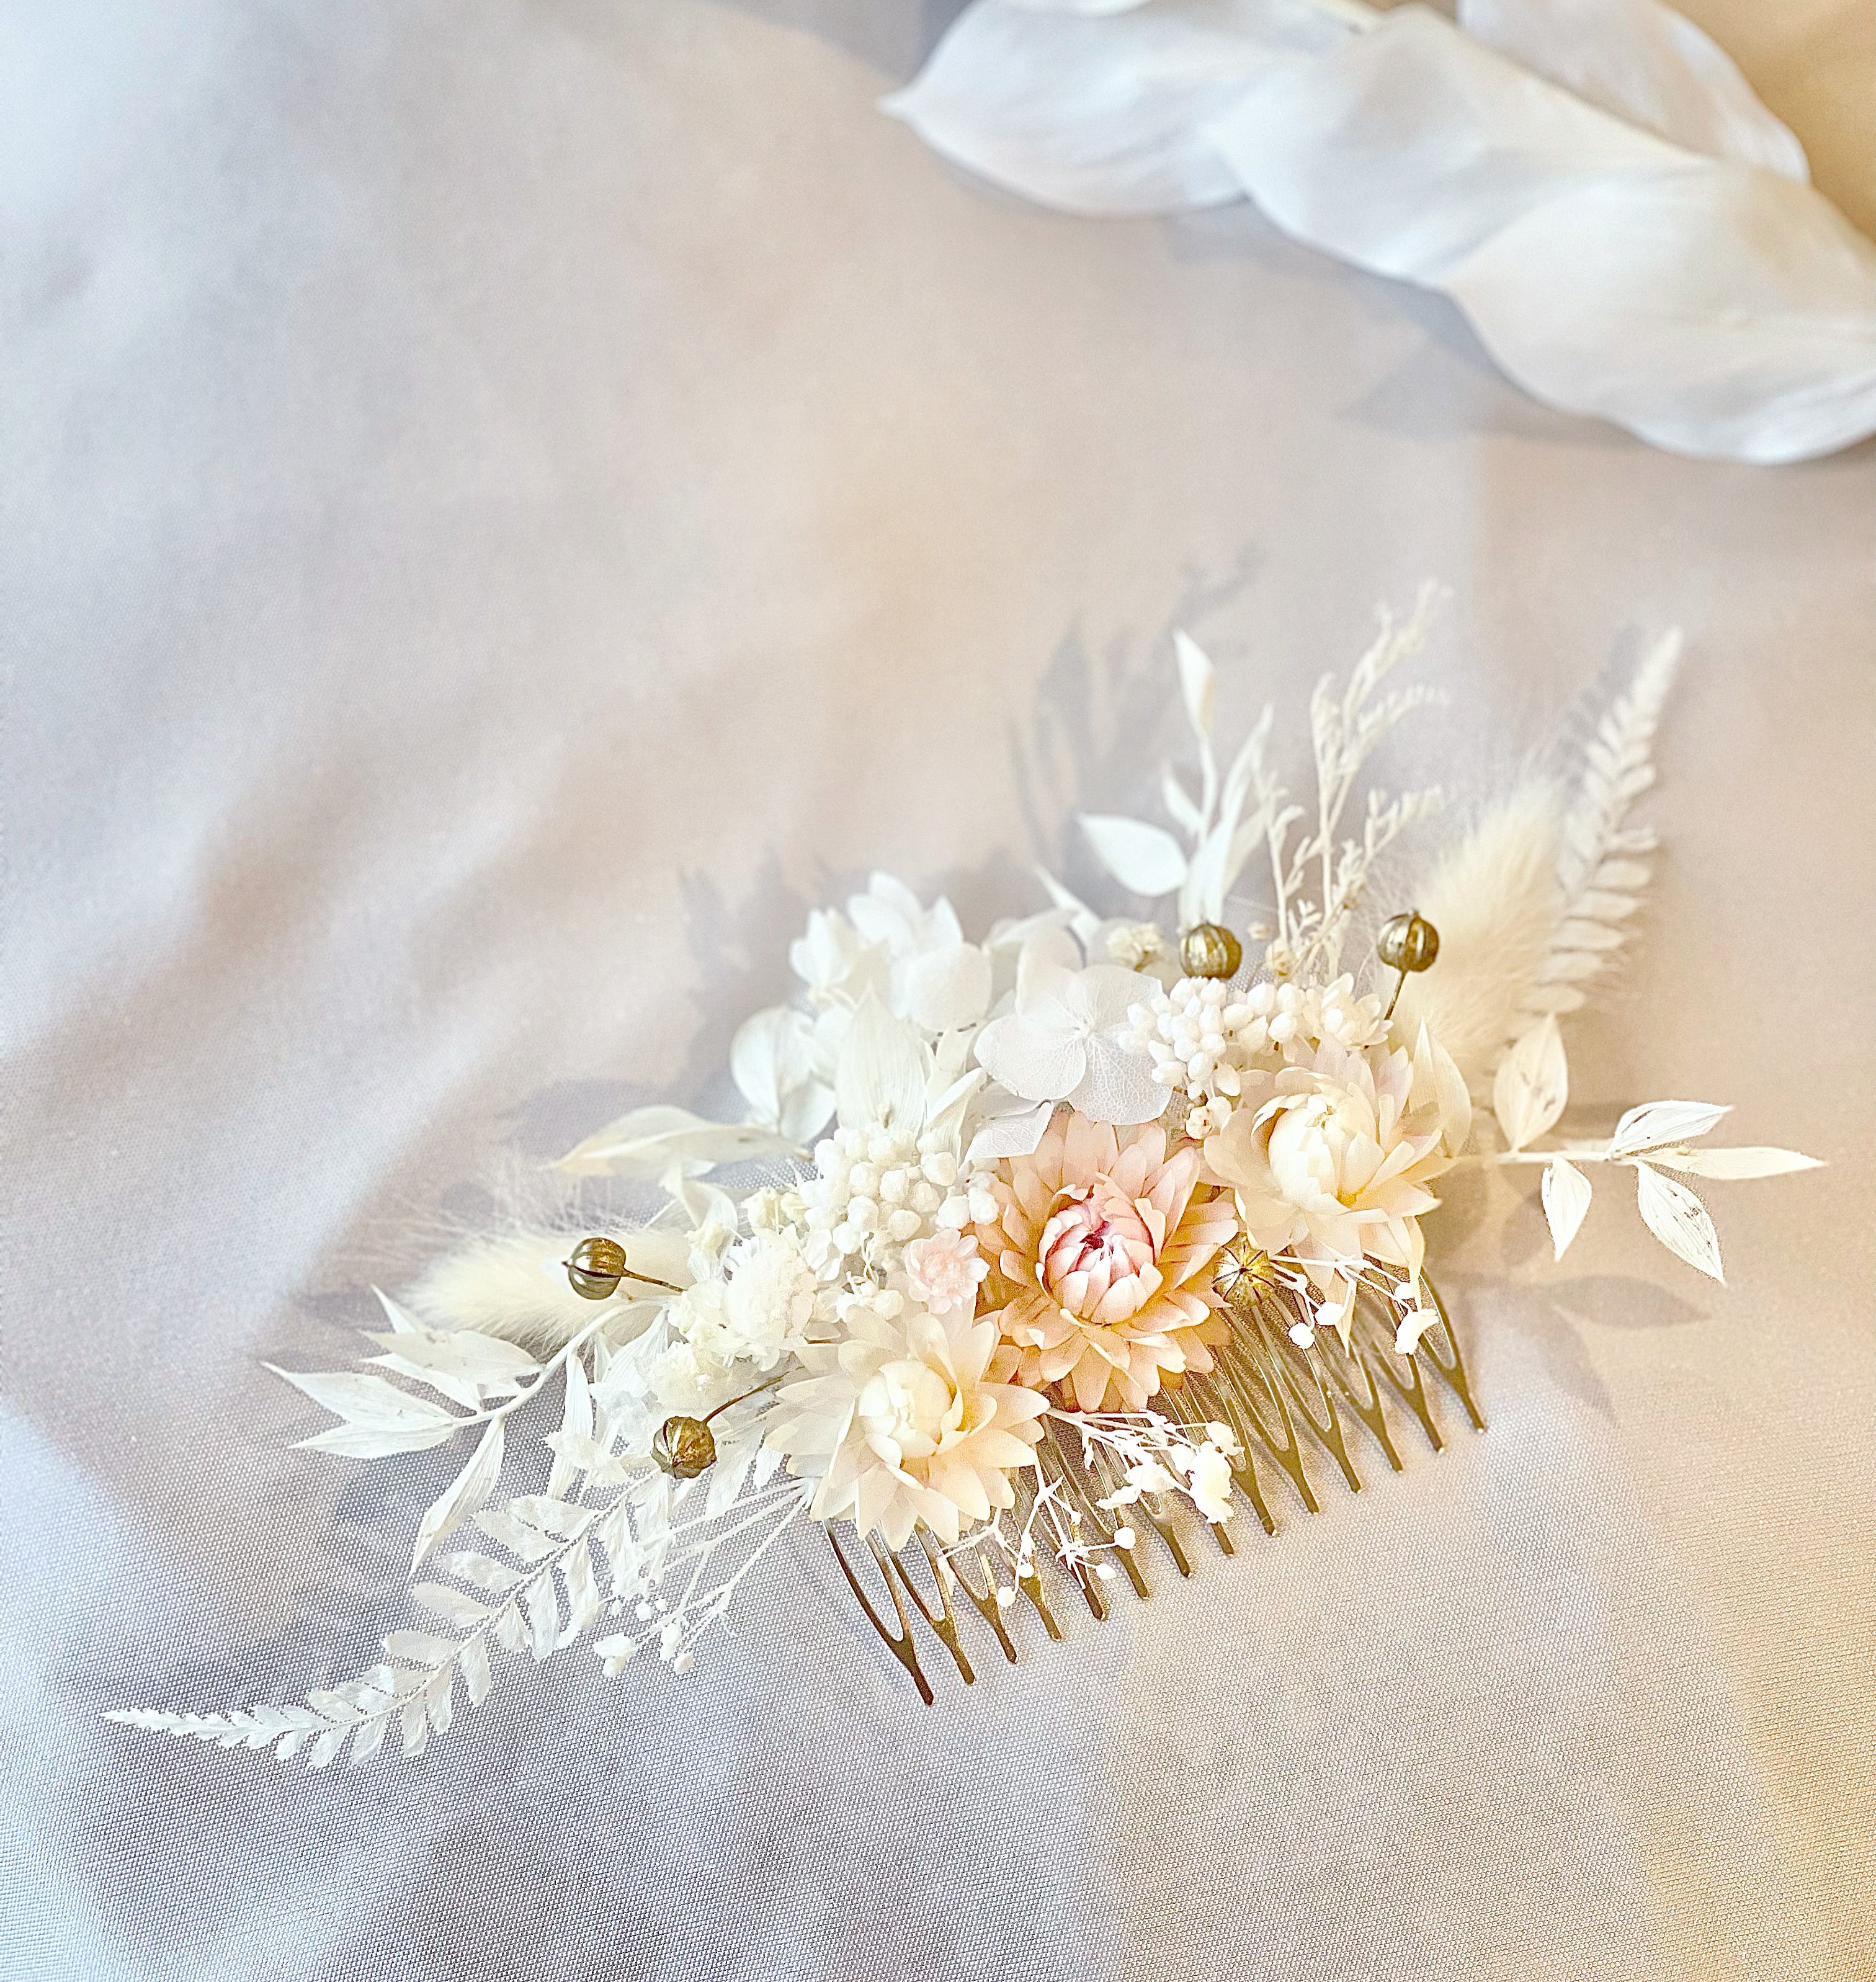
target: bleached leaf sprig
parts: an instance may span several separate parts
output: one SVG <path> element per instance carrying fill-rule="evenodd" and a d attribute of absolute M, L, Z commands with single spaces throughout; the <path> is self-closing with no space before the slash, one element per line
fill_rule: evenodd
<path fill-rule="evenodd" d="M 1212 737 L 1215 689 L 1213 664 L 1186 634 L 1175 636 L 1181 701 L 1199 748 L 1200 787 L 1197 797 L 1170 766 L 1163 772 L 1162 794 L 1189 847 L 1163 826 L 1129 817 L 1083 814 L 1080 822 L 1097 858 L 1123 888 L 1155 900 L 1177 893 L 1179 928 L 1226 921 L 1228 903 L 1253 856 L 1266 856 L 1271 921 L 1251 932 L 1267 939 L 1267 961 L 1275 977 L 1334 976 L 1348 925 L 1380 856 L 1408 826 L 1437 807 L 1441 794 L 1434 787 L 1393 796 L 1370 788 L 1358 833 L 1344 830 L 1344 816 L 1369 757 L 1400 721 L 1434 699 L 1424 684 L 1397 690 L 1385 686 L 1394 669 L 1423 647 L 1438 592 L 1425 586 L 1404 624 L 1382 608 L 1375 639 L 1339 687 L 1333 674 L 1322 676 L 1310 699 L 1310 742 L 1315 781 L 1313 807 L 1295 802 L 1268 759 L 1274 711 L 1267 705 L 1249 729 L 1220 779 Z M 1078 909 L 1081 905 L 1051 882 L 1058 899 Z"/>
<path fill-rule="evenodd" d="M 1246 863 L 1263 842 L 1270 815 L 1262 800 L 1246 809 L 1257 795 L 1259 772 L 1274 713 L 1267 706 L 1238 748 L 1221 780 L 1213 739 L 1217 682 L 1214 666 L 1193 639 L 1182 631 L 1173 636 L 1181 701 L 1199 750 L 1200 786 L 1197 797 L 1170 765 L 1162 770 L 1162 794 L 1167 809 L 1190 844 L 1187 846 L 1162 826 L 1124 816 L 1083 814 L 1080 823 L 1098 859 L 1123 888 L 1152 900 L 1177 894 L 1180 927 L 1223 920 L 1227 902 Z"/>
<path fill-rule="evenodd" d="M 1637 1209 L 1651 1233 L 1678 1258 L 1717 1282 L 1724 1279 L 1717 1233 L 1707 1212 L 1692 1190 L 1663 1173 L 1669 1170 L 1717 1180 L 1758 1179 L 1818 1166 L 1818 1160 L 1784 1149 L 1744 1147 L 1699 1150 L 1689 1146 L 1714 1129 L 1730 1110 L 1724 1105 L 1669 1099 L 1643 1104 L 1626 1111 L 1605 1143 L 1574 1143 L 1557 1151 L 1539 1151 L 1529 1147 L 1555 1125 L 1567 1103 L 1569 1072 L 1557 1018 L 1548 1015 L 1506 1055 L 1494 1083 L 1493 1111 L 1507 1149 L 1485 1160 L 1495 1163 L 1541 1163 L 1544 1166 L 1540 1195 L 1557 1260 L 1561 1260 L 1581 1229 L 1594 1191 L 1581 1166 L 1606 1163 L 1631 1169 L 1636 1175 Z"/>

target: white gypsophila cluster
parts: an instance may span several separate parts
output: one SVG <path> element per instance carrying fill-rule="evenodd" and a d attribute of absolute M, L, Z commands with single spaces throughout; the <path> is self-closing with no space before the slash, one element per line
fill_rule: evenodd
<path fill-rule="evenodd" d="M 948 1134 L 930 1130 L 917 1136 L 880 1127 L 839 1129 L 816 1146 L 816 1173 L 800 1185 L 806 1228 L 806 1258 L 824 1280 L 834 1280 L 855 1266 L 882 1276 L 899 1268 L 906 1245 L 943 1229 L 961 1227 L 970 1219 L 969 1198 L 956 1188 L 960 1170 Z"/>
<path fill-rule="evenodd" d="M 1177 953 L 1156 923 L 1122 922 L 1106 927 L 1104 947 L 1109 961 L 1138 973 L 1161 976 L 1162 981 L 1177 971 Z"/>
<path fill-rule="evenodd" d="M 769 1372 L 805 1338 L 815 1318 L 820 1283 L 793 1233 L 759 1230 L 729 1246 L 721 1256 L 719 1272 L 687 1289 L 666 1307 L 664 1323 L 668 1340 L 651 1359 L 649 1376 L 661 1399 L 674 1409 L 696 1412 L 719 1403 L 745 1379 L 748 1370 Z"/>
<path fill-rule="evenodd" d="M 1263 982 L 1240 990 L 1218 979 L 1186 977 L 1128 1013 L 1133 1038 L 1153 1059 L 1153 1079 L 1186 1098 L 1190 1107 L 1185 1131 L 1196 1140 L 1220 1132 L 1228 1121 L 1247 1071 L 1298 1053 L 1310 1052 L 1329 1038 L 1350 1051 L 1381 1042 L 1387 1033 L 1380 998 L 1357 995 L 1352 976 L 1345 974 L 1325 986 Z"/>

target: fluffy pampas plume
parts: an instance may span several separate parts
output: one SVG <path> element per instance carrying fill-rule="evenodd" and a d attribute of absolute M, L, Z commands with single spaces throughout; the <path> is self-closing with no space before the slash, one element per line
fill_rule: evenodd
<path fill-rule="evenodd" d="M 1657 844 L 1652 829 L 1629 824 L 1630 808 L 1654 782 L 1651 742 L 1677 669 L 1683 639 L 1676 628 L 1646 652 L 1585 743 L 1575 786 L 1566 799 L 1549 779 L 1530 779 L 1486 814 L 1470 835 L 1445 857 L 1419 891 L 1417 906 L 1440 933 L 1437 965 L 1404 985 L 1397 1010 L 1404 1036 L 1411 1039 L 1424 1021 L 1475 1088 L 1490 1076 L 1506 1048 L 1544 1017 L 1572 1012 L 1585 1003 L 1584 986 L 1613 963 L 1651 875 L 1644 858 Z"/>
<path fill-rule="evenodd" d="M 595 1319 L 601 1305 L 578 1295 L 569 1283 L 565 1262 L 583 1233 L 576 1230 L 536 1228 L 478 1238 L 432 1260 L 405 1296 L 406 1306 L 424 1323 L 434 1328 L 471 1330 L 516 1343 L 539 1355 L 559 1350 Z M 625 1246 L 634 1268 L 681 1286 L 689 1284 L 688 1239 L 681 1230 L 609 1231 Z M 612 1300 L 621 1312 L 648 1291 L 627 1280 Z"/>
<path fill-rule="evenodd" d="M 1564 900 L 1557 871 L 1564 810 L 1557 789 L 1548 780 L 1531 780 L 1485 813 L 1471 833 L 1448 853 L 1418 890 L 1416 906 L 1440 933 L 1438 959 L 1432 969 L 1407 980 L 1396 1009 L 1400 1036 L 1411 1039 L 1424 1022 L 1449 1052 L 1470 1086 L 1488 1079 L 1504 1049 L 1527 1023 L 1527 1006 L 1551 956 Z"/>

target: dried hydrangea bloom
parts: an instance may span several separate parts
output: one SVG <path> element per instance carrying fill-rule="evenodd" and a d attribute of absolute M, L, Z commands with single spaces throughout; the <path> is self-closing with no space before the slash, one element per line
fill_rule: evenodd
<path fill-rule="evenodd" d="M 980 1249 L 995 1263 L 983 1303 L 1017 1352 L 1022 1383 L 1059 1387 L 1063 1398 L 1082 1410 L 1139 1410 L 1167 1380 L 1212 1367 L 1209 1348 L 1228 1340 L 1228 1328 L 1207 1297 L 1208 1268 L 1217 1251 L 1237 1230 L 1232 1202 L 1205 1181 L 1200 1151 L 1188 1143 L 1168 1155 L 1165 1132 L 1157 1123 L 1123 1131 L 1069 1109 L 1057 1113 L 1033 1154 L 1000 1162 L 990 1179 L 997 1216 L 976 1227 Z"/>

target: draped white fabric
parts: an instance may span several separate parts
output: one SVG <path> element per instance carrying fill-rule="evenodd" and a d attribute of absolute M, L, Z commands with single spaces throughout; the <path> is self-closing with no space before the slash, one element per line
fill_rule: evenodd
<path fill-rule="evenodd" d="M 6 1266 L 1 1280 L 0 1971 L 46 1982 L 1851 1982 L 1876 1947 L 1869 1047 L 1874 454 L 1778 470 L 1681 459 L 1532 403 L 1481 357 L 1453 305 L 1350 271 L 1287 241 L 1246 203 L 1175 219 L 1091 224 L 949 170 L 876 100 L 918 68 L 949 9 L 910 0 L 16 6 L 0 117 Z M 1687 629 L 1652 804 L 1666 846 L 1646 931 L 1613 1003 L 1574 1025 L 1571 1067 L 1586 1123 L 1664 1093 L 1731 1102 L 1732 1139 L 1805 1149 L 1829 1169 L 1714 1192 L 1730 1284 L 1681 1268 L 1625 1207 L 1600 1201 L 1561 1268 L 1533 1196 L 1476 1190 L 1457 1208 L 1471 1236 L 1437 1254 L 1491 1426 L 933 1709 L 856 1623 L 825 1555 L 803 1543 L 683 1681 L 655 1667 L 607 1682 L 582 1650 L 500 1672 L 495 1696 L 421 1762 L 313 1774 L 100 1724 L 122 1705 L 294 1698 L 368 1660 L 447 1453 L 365 1466 L 285 1450 L 315 1415 L 259 1366 L 337 1367 L 372 1321 L 369 1285 L 409 1276 L 544 1160 L 636 1100 L 726 1106 L 736 1023 L 784 993 L 788 938 L 878 865 L 949 893 L 970 926 L 1030 904 L 1038 859 L 1100 884 L 1068 828 L 1153 804 L 1154 753 L 1177 747 L 1168 633 L 1188 625 L 1221 663 L 1221 721 L 1299 709 L 1322 671 L 1432 574 L 1453 589 L 1430 670 L 1450 700 L 1411 735 L 1414 769 L 1483 796 L 1611 659 L 1679 622 Z M 1701 15 L 1864 226 L 1875 138 L 1854 0 L 1819 0 L 1800 22 Z"/>
<path fill-rule="evenodd" d="M 1243 194 L 1293 238 L 1354 265 L 1448 295 L 1503 370 L 1546 405 L 1610 420 L 1661 446 L 1699 456 L 1771 464 L 1843 449 L 1876 432 L 1876 248 L 1810 185 L 1802 145 L 1761 103 L 1719 45 L 1657 0 L 1484 0 L 1460 7 L 1457 27 L 1423 5 L 1379 12 L 1356 0 L 1136 0 L 1117 15 L 1090 15 L 1067 0 L 976 0 L 893 108 L 945 155 L 1017 192 L 1077 214 L 1127 215 L 1203 208 Z"/>

